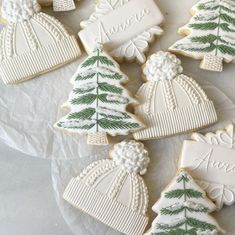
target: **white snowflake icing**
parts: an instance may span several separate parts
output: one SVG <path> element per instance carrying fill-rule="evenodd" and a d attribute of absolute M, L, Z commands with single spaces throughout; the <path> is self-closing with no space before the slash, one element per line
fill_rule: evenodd
<path fill-rule="evenodd" d="M 169 225 L 171 227 L 176 226 L 180 224 L 184 224 L 186 222 L 187 218 L 185 217 L 181 218 L 175 218 L 171 220 L 171 221 L 166 224 L 167 223 L 160 223 L 158 224 L 164 226 Z"/>
<path fill-rule="evenodd" d="M 182 73 L 183 69 L 181 65 L 181 61 L 174 55 L 168 52 L 165 52 L 161 51 L 152 55 L 149 59 L 144 67 L 143 72 L 147 79 L 148 80 L 152 80 L 156 81 L 161 80 L 170 80 L 177 76 L 178 74 Z"/>
<path fill-rule="evenodd" d="M 96 124 L 98 122 L 95 120 L 84 120 L 80 121 L 76 120 L 71 120 L 71 121 L 64 123 L 60 124 L 65 128 L 65 127 L 68 128 L 72 128 L 77 127 L 88 126 Z"/>
<path fill-rule="evenodd" d="M 96 83 L 90 82 L 88 83 L 82 84 L 82 86 L 79 86 L 79 90 L 86 91 L 91 90 L 89 89 L 97 88 L 98 87 L 98 83 L 94 82 Z"/>
<path fill-rule="evenodd" d="M 114 95 L 108 94 L 106 99 L 111 102 L 118 102 L 122 104 L 127 104 L 129 102 L 128 98 L 123 97 L 119 95 Z"/>
<path fill-rule="evenodd" d="M 204 230 L 200 229 L 197 231 L 197 235 L 216 235 L 219 233 L 215 230 L 211 231 L 212 230 Z"/>
<path fill-rule="evenodd" d="M 203 43 L 205 44 L 197 43 L 185 43 L 187 44 L 182 44 L 179 46 L 178 47 L 183 50 L 186 50 L 191 48 L 198 49 L 202 49 L 207 48 L 211 46 L 210 43 Z"/>
<path fill-rule="evenodd" d="M 204 14 L 206 13 L 196 15 L 194 18 L 195 20 L 206 21 L 212 20 L 217 18 L 218 16 L 219 18 L 219 13 L 217 12 L 210 12 L 208 13 Z"/>
<path fill-rule="evenodd" d="M 39 12 L 40 12 L 41 8 L 39 4 L 38 5 L 37 0 L 16 0 L 18 1 L 12 0 L 5 0 L 3 1 L 2 10 L 2 14 L 4 18 L 11 22 L 15 22 L 14 23 L 21 21 L 28 20 L 35 14 Z"/>
<path fill-rule="evenodd" d="M 124 141 L 115 145 L 111 153 L 111 156 L 114 162 L 118 165 L 122 165 L 125 170 L 131 173 L 138 173 L 141 175 L 145 174 L 147 172 L 147 168 L 150 161 L 147 150 L 144 149 L 144 145 L 142 143 L 134 141 L 135 140 L 132 140 L 128 141 Z"/>
<path fill-rule="evenodd" d="M 186 201 L 184 202 L 178 202 L 174 204 L 171 206 L 167 207 L 168 210 L 172 211 L 179 210 L 186 207 L 189 208 L 196 210 L 203 210 L 205 207 L 201 204 L 190 201 Z"/>
<path fill-rule="evenodd" d="M 108 68 L 101 66 L 97 66 L 99 67 L 93 67 L 88 69 L 86 68 L 80 70 L 80 75 L 84 76 L 93 74 L 100 73 L 107 75 L 113 75 L 115 74 L 115 70 L 114 72 L 112 67 L 112 70 Z"/>
<path fill-rule="evenodd" d="M 97 110 L 97 112 L 102 114 L 114 116 L 121 118 L 124 118 L 125 117 L 124 113 L 108 108 L 102 107 L 98 107 Z"/>

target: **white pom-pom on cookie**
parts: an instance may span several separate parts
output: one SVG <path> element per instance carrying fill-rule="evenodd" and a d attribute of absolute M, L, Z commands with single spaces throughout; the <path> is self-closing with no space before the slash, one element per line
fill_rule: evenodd
<path fill-rule="evenodd" d="M 183 72 L 183 68 L 181 65 L 181 61 L 174 55 L 168 52 L 159 51 L 151 56 L 150 57 L 145 65 L 143 69 L 144 77 L 145 75 L 146 80 L 151 80 L 155 81 L 162 80 L 170 80 L 174 78 L 179 74 Z"/>
<path fill-rule="evenodd" d="M 37 1 L 38 0 L 3 0 L 2 9 L 2 15 L 7 21 L 16 23 L 21 21 L 28 20 L 35 14 L 39 12 L 40 12 L 41 8 Z"/>
<path fill-rule="evenodd" d="M 128 141 L 124 141 L 118 144 L 116 144 L 111 152 L 111 156 L 114 162 L 118 165 L 122 165 L 125 170 L 131 173 L 140 173 L 138 174 L 143 175 L 146 173 L 148 165 L 150 161 L 147 150 L 145 150 L 144 146 L 142 143 L 134 141 L 135 140 L 130 140 Z"/>

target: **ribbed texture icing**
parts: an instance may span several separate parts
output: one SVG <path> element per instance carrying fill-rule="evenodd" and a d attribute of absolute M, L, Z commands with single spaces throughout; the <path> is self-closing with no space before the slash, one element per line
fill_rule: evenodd
<path fill-rule="evenodd" d="M 145 173 L 149 162 L 148 153 L 142 144 L 130 139 L 130 141 L 124 141 L 115 145 L 113 151 L 110 152 L 111 159 L 105 159 L 93 163 L 83 170 L 79 176 L 71 180 L 64 193 L 63 198 L 71 204 L 86 213 L 92 216 L 107 225 L 127 235 L 142 235 L 148 223 L 148 218 L 146 215 L 149 199 L 147 187 L 145 185 L 144 181 L 140 175 Z"/>
<path fill-rule="evenodd" d="M 34 1 L 28 3 L 28 0 L 22 0 L 18 2 L 9 1 L 5 0 L 4 7 L 9 10 L 6 12 L 9 17 L 17 10 L 16 18 L 11 20 L 17 22 L 9 22 L 7 26 L 0 32 L 0 74 L 4 83 L 9 84 L 18 83 L 30 79 L 59 67 L 75 59 L 80 56 L 81 52 L 75 37 L 70 35 L 62 24 L 55 18 L 39 11 L 40 6 Z M 17 9 L 19 3 L 23 4 Z M 26 13 L 22 13 L 23 9 Z M 24 14 L 20 18 L 21 13 Z"/>

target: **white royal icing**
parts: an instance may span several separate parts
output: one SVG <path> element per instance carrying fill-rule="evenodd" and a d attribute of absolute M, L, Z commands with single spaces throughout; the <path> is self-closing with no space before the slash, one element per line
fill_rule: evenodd
<path fill-rule="evenodd" d="M 120 1 L 112 0 L 101 0 L 97 5 L 95 12 L 91 15 L 87 21 L 83 21 L 81 25 L 84 29 L 79 34 L 80 38 L 88 52 L 92 51 L 97 42 L 103 43 L 114 57 L 120 60 L 126 59 L 131 61 L 136 59 L 138 62 L 143 63 L 146 61 L 145 52 L 148 50 L 149 44 L 153 40 L 155 35 L 161 35 L 163 32 L 159 25 L 163 22 L 163 16 L 153 0 L 131 0 L 133 1 L 125 0 Z"/>
<path fill-rule="evenodd" d="M 235 173 L 235 147 L 234 143 L 235 139 L 234 132 L 234 127 L 231 123 L 225 130 L 220 130 L 215 133 L 208 133 L 204 135 L 195 132 L 192 136 L 193 141 L 185 141 L 183 146 L 181 159 L 180 163 L 180 167 L 183 167 L 189 170 L 193 176 L 204 190 L 205 190 L 211 199 L 216 202 L 217 208 L 218 210 L 222 208 L 223 204 L 228 205 L 232 205 L 235 201 L 235 185 L 234 181 Z"/>
<path fill-rule="evenodd" d="M 197 235 L 216 235 L 219 233 L 215 230 L 212 231 L 206 230 L 203 231 L 201 228 L 198 232 L 197 230 Z"/>
<path fill-rule="evenodd" d="M 120 143 L 115 145 L 113 151 L 111 152 L 111 156 L 114 162 L 118 165 L 123 165 L 124 169 L 131 173 L 138 173 L 142 175 L 146 173 L 148 165 L 150 161 L 150 159 L 148 156 L 148 152 L 144 149 L 144 145 L 141 143 L 132 140 L 130 141 L 124 141 Z"/>
<path fill-rule="evenodd" d="M 186 171 L 181 170 L 178 174 L 168 186 L 162 193 L 160 198 L 155 204 L 152 208 L 158 215 L 153 222 L 150 230 L 145 235 L 161 234 L 166 232 L 170 234 L 174 234 L 178 231 L 187 234 L 187 231 L 194 231 L 195 234 L 200 234 L 213 235 L 217 233 L 213 233 L 219 231 L 223 232 L 223 231 L 215 220 L 209 214 L 215 210 L 215 205 L 207 198 L 206 194 Z M 203 229 L 196 224 L 205 223 L 205 228 Z"/>
<path fill-rule="evenodd" d="M 5 0 L 3 1 L 2 10 L 2 14 L 4 18 L 11 22 L 15 22 L 14 23 L 26 20 L 28 20 L 35 14 L 39 12 L 40 12 L 41 8 L 39 4 L 38 5 L 37 0 Z"/>
<path fill-rule="evenodd" d="M 147 80 L 151 80 L 155 81 L 162 80 L 170 80 L 177 76 L 179 74 L 183 72 L 183 69 L 181 65 L 181 61 L 174 55 L 168 52 L 165 52 L 161 51 L 151 55 L 149 59 L 144 67 L 143 72 L 146 77 Z"/>
<path fill-rule="evenodd" d="M 172 51 L 197 59 L 202 60 L 200 68 L 212 71 L 222 72 L 223 68 L 223 61 L 229 63 L 235 60 L 235 49 L 234 51 L 235 44 L 234 40 L 235 36 L 235 28 L 233 22 L 235 18 L 235 10 L 234 1 L 230 0 L 220 0 L 216 1 L 206 0 L 199 0 L 196 4 L 192 9 L 193 16 L 187 24 L 179 29 L 179 33 L 185 37 L 179 40 L 172 45 L 169 49 Z"/>

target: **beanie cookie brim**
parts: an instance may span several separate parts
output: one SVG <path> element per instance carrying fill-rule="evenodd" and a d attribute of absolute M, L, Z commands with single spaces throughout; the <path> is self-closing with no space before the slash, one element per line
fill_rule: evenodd
<path fill-rule="evenodd" d="M 69 37 L 59 41 L 53 43 L 48 45 L 18 56 L 8 59 L 4 60 L 0 62 L 0 73 L 4 83 L 7 84 L 12 84 L 22 82 L 28 80 L 37 76 L 44 73 L 62 66 L 67 63 L 75 59 L 81 55 L 81 52 L 77 42 L 74 36 L 69 36 Z"/>
<path fill-rule="evenodd" d="M 110 198 L 96 190 L 91 187 L 87 186 L 75 178 L 73 178 L 70 182 L 65 191 L 63 197 L 69 203 L 91 216 L 102 222 L 110 227 L 127 235 L 142 235 L 148 223 L 148 219 L 146 216 L 136 213 L 120 203 Z"/>
<path fill-rule="evenodd" d="M 164 112 L 153 114 L 147 115 L 149 116 L 144 117 L 144 123 L 146 124 L 147 128 L 134 133 L 134 138 L 137 140 L 143 140 L 148 139 L 161 138 L 190 131 L 199 129 L 214 123 L 217 121 L 217 115 L 212 101 L 208 101 L 197 105 L 192 105 L 181 108 L 177 108 L 172 110 L 168 110 Z"/>

